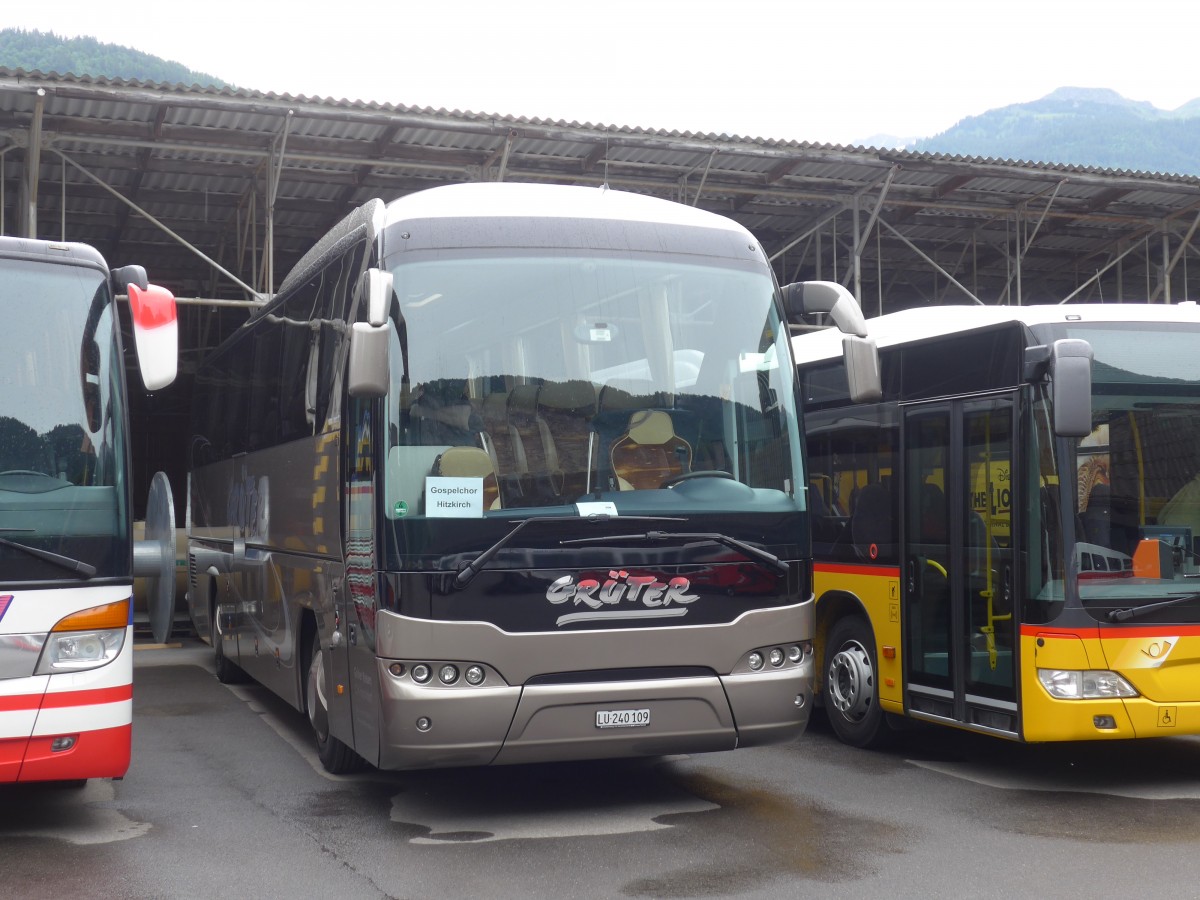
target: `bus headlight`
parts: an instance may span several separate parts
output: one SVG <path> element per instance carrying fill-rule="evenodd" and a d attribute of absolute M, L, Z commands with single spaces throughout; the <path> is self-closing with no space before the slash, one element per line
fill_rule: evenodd
<path fill-rule="evenodd" d="M 85 609 L 69 615 L 57 622 L 46 639 L 35 675 L 81 671 L 101 667 L 116 659 L 123 647 L 129 622 L 129 599 Z"/>
<path fill-rule="evenodd" d="M 126 629 L 118 629 L 89 632 L 73 632 L 49 635 L 43 649 L 42 657 L 35 674 L 51 674 L 85 670 L 100 667 L 112 661 L 120 654 L 126 635 Z"/>
<path fill-rule="evenodd" d="M 1117 673 L 1106 670 L 1073 670 L 1039 669 L 1038 676 L 1043 686 L 1051 696 L 1057 699 L 1104 699 L 1137 697 L 1138 693 L 1128 681 Z"/>

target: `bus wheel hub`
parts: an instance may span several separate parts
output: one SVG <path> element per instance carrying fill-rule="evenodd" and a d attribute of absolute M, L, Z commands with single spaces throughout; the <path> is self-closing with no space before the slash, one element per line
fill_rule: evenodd
<path fill-rule="evenodd" d="M 867 712 L 873 700 L 874 676 L 870 658 L 865 648 L 856 642 L 851 642 L 844 645 L 831 660 L 828 667 L 829 697 L 836 708 L 846 719 L 860 720 Z"/>

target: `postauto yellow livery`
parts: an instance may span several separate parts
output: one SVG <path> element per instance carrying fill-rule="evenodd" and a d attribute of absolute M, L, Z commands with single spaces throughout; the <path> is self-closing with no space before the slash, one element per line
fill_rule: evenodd
<path fill-rule="evenodd" d="M 839 737 L 862 747 L 886 740 L 890 716 L 907 716 L 1025 741 L 1123 739 L 1200 733 L 1200 314 L 1195 303 L 914 309 L 868 321 L 879 350 L 882 398 L 875 404 L 853 404 L 833 336 L 818 332 L 793 338 L 806 414 L 817 602 L 817 667 L 821 696 Z"/>

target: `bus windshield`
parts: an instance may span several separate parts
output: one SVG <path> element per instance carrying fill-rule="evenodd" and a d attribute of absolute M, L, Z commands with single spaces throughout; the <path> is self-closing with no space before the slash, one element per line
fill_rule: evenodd
<path fill-rule="evenodd" d="M 1093 349 L 1093 431 L 1085 438 L 1069 441 L 1072 455 L 1067 464 L 1076 471 L 1074 571 L 1078 573 L 1078 593 L 1085 608 L 1100 621 L 1200 623 L 1200 566 L 1197 561 L 1200 533 L 1200 356 L 1196 352 L 1200 328 L 1184 324 L 1161 325 L 1122 323 L 1119 327 L 1095 324 L 1068 327 L 1062 336 L 1088 340 Z"/>
<path fill-rule="evenodd" d="M 802 509 L 799 436 L 786 329 L 777 316 L 772 279 L 764 268 L 738 268 L 736 263 L 646 253 L 513 255 L 451 254 L 395 265 L 391 390 L 387 403 L 386 509 L 388 517 L 511 517 L 513 509 L 574 515 L 574 503 L 594 503 L 620 514 L 745 510 L 747 495 L 774 511 Z M 457 494 L 459 478 L 477 479 L 483 493 Z M 685 483 L 708 482 L 711 491 L 670 490 Z"/>
<path fill-rule="evenodd" d="M 129 575 L 130 557 L 123 465 L 121 354 L 116 339 L 115 310 L 105 273 L 89 267 L 4 259 L 0 290 L 0 315 L 6 323 L 0 337 L 0 427 L 0 582 L 9 584 Z"/>

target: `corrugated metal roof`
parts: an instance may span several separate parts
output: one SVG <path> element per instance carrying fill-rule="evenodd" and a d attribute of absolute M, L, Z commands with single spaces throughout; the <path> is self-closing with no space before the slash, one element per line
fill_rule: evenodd
<path fill-rule="evenodd" d="M 112 189 L 249 283 L 264 267 L 255 255 L 265 244 L 268 173 L 283 148 L 274 214 L 275 282 L 336 220 L 371 196 L 390 199 L 443 182 L 497 179 L 610 185 L 696 204 L 730 216 L 750 229 L 774 257 L 781 279 L 844 276 L 859 245 L 863 305 L 871 311 L 966 299 L 948 275 L 989 303 L 1014 301 L 1018 282 L 1023 302 L 1061 300 L 1132 245 L 1137 247 L 1079 297 L 1139 297 L 1178 251 L 1200 208 L 1200 178 L 1078 166 L 651 129 L 205 87 L 0 70 L 0 152 L 4 152 L 5 231 L 16 231 L 28 131 L 42 90 L 43 139 L 37 209 L 40 236 L 60 237 L 64 179 L 66 238 L 92 241 L 113 261 L 143 260 L 157 279 L 182 296 L 241 297 L 238 287 L 102 186 Z M 1169 290 L 1174 300 L 1200 293 L 1184 262 L 1173 271 Z M 855 205 L 859 230 L 878 219 L 870 234 L 855 240 Z"/>

